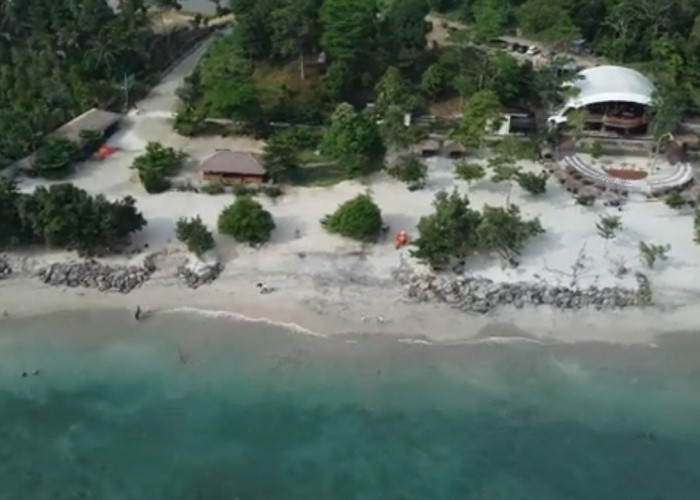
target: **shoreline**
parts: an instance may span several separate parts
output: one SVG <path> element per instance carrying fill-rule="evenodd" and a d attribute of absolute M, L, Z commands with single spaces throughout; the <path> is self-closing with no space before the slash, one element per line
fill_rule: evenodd
<path fill-rule="evenodd" d="M 98 291 L 94 289 L 58 287 L 43 284 L 28 276 L 16 276 L 0 281 L 0 310 L 8 311 L 7 319 L 20 319 L 62 312 L 77 312 L 87 310 L 122 310 L 129 315 L 138 306 L 155 314 L 184 314 L 246 322 L 265 323 L 299 333 L 318 337 L 355 339 L 370 336 L 393 337 L 402 342 L 444 345 L 471 343 L 498 343 L 522 341 L 540 343 L 560 343 L 597 342 L 628 345 L 640 344 L 653 345 L 664 334 L 685 333 L 697 327 L 697 313 L 700 303 L 695 303 L 668 311 L 657 308 L 604 311 L 589 310 L 561 311 L 545 307 L 518 309 L 503 308 L 483 315 L 462 312 L 444 303 L 414 303 L 402 296 L 400 287 L 392 290 L 370 286 L 351 286 L 337 297 L 304 284 L 298 275 L 287 278 L 294 283 L 274 282 L 281 285 L 275 293 L 261 295 L 254 292 L 252 282 L 240 276 L 221 277 L 212 284 L 194 290 L 172 281 L 157 278 L 126 294 Z M 285 293 L 293 287 L 294 293 Z"/>

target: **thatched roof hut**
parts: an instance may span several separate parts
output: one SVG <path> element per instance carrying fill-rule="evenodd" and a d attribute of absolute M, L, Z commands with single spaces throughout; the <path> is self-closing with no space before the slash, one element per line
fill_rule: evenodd
<path fill-rule="evenodd" d="M 415 154 L 425 157 L 435 156 L 439 154 L 441 145 L 439 140 L 428 138 L 417 143 L 412 146 L 411 151 Z"/>
<path fill-rule="evenodd" d="M 450 140 L 445 143 L 443 147 L 443 154 L 453 159 L 458 159 L 462 158 L 466 155 L 467 151 L 463 145 L 456 141 Z"/>

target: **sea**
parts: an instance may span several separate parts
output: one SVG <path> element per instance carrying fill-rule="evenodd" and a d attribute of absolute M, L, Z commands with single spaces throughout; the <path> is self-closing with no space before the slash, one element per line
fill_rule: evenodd
<path fill-rule="evenodd" d="M 191 312 L 161 312 L 137 323 L 129 311 L 90 311 L 0 320 L 0 500 L 295 500 L 458 500 L 697 500 L 700 496 L 700 342 L 690 333 L 659 338 L 654 345 L 627 346 L 601 343 L 544 344 L 525 338 L 497 337 L 447 345 L 391 336 L 326 337 L 283 326 Z"/>

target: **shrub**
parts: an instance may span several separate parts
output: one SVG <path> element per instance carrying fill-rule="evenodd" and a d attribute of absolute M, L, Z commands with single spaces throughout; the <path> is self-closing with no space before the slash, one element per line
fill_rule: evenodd
<path fill-rule="evenodd" d="M 594 140 L 590 145 L 590 153 L 593 158 L 599 158 L 603 156 L 604 152 L 602 144 L 598 140 Z"/>
<path fill-rule="evenodd" d="M 607 240 L 614 238 L 622 227 L 621 220 L 619 216 L 611 215 L 601 215 L 598 222 L 596 224 L 596 228 L 599 235 L 603 238 Z"/>
<path fill-rule="evenodd" d="M 183 164 L 186 156 L 183 152 L 174 150 L 173 148 L 163 146 L 159 143 L 151 142 L 147 145 L 145 153 L 136 158 L 131 168 L 137 170 L 140 179 L 145 189 L 149 193 L 159 193 L 168 189 L 171 184 L 168 177 L 174 174 Z"/>
<path fill-rule="evenodd" d="M 515 177 L 517 182 L 521 188 L 533 195 L 538 195 L 546 192 L 546 184 L 549 176 L 545 171 L 538 174 L 531 172 L 526 172 L 524 173 L 518 172 Z"/>
<path fill-rule="evenodd" d="M 326 216 L 321 221 L 322 226 L 329 232 L 357 240 L 371 242 L 376 241 L 381 232 L 382 224 L 381 211 L 368 194 L 362 194 L 341 204 L 334 213 Z"/>
<path fill-rule="evenodd" d="M 545 232 L 538 218 L 524 219 L 521 214 L 518 206 L 510 204 L 508 208 L 484 206 L 482 213 L 482 219 L 477 231 L 479 249 L 494 251 L 505 261 L 513 263 L 528 240 L 540 234 Z"/>
<path fill-rule="evenodd" d="M 256 201 L 248 196 L 239 196 L 236 201 L 224 209 L 220 215 L 218 221 L 218 229 L 220 233 L 231 236 L 236 240 L 240 242 L 245 242 L 255 245 L 261 244 L 268 241 L 272 232 L 275 228 L 275 224 L 271 214 L 267 211 Z"/>
<path fill-rule="evenodd" d="M 398 158 L 396 163 L 387 169 L 387 172 L 393 177 L 400 181 L 405 183 L 410 186 L 423 186 L 427 177 L 427 166 L 416 155 L 404 155 Z"/>
<path fill-rule="evenodd" d="M 667 206 L 674 209 L 678 209 L 682 208 L 686 205 L 686 201 L 678 191 L 674 191 L 665 198 L 665 202 Z"/>
<path fill-rule="evenodd" d="M 411 255 L 416 258 L 435 267 L 445 264 L 452 257 L 464 257 L 477 250 L 478 242 L 476 231 L 481 221 L 481 214 L 470 207 L 470 202 L 468 196 L 461 196 L 455 189 L 450 195 L 444 191 L 438 192 L 433 201 L 434 213 L 421 217 L 417 226 L 418 236 L 412 243 Z"/>
<path fill-rule="evenodd" d="M 459 162 L 455 164 L 455 174 L 458 178 L 467 182 L 470 187 L 472 182 L 482 179 L 486 174 L 486 169 L 481 165 L 474 163 Z"/>
<path fill-rule="evenodd" d="M 66 175 L 71 165 L 76 159 L 79 152 L 79 145 L 66 138 L 59 137 L 48 139 L 45 143 L 38 151 L 33 165 L 34 169 L 39 175 L 49 178 L 59 178 Z"/>
<path fill-rule="evenodd" d="M 640 259 L 649 269 L 653 268 L 657 260 L 661 260 L 664 261 L 668 259 L 668 253 L 670 250 L 670 245 L 658 245 L 644 242 L 643 240 L 639 242 Z"/>
<path fill-rule="evenodd" d="M 141 213 L 136 210 L 134 199 L 128 196 L 118 201 L 108 201 L 103 195 L 91 196 L 85 191 L 71 184 L 65 183 L 39 187 L 31 194 L 20 194 L 12 180 L 0 180 L 0 206 L 3 216 L 0 221 L 0 245 L 42 244 L 51 247 L 76 250 L 82 255 L 100 254 L 107 251 L 120 249 L 128 243 L 129 235 L 145 226 L 146 222 Z"/>
<path fill-rule="evenodd" d="M 189 219 L 181 218 L 176 222 L 176 235 L 178 239 L 186 245 L 189 251 L 199 256 L 214 247 L 214 241 L 212 233 L 208 229 L 199 216 L 197 216 Z"/>
<path fill-rule="evenodd" d="M 258 192 L 258 187 L 254 185 L 244 184 L 235 184 L 233 187 L 233 194 L 236 196 L 255 196 Z"/>
<path fill-rule="evenodd" d="M 280 186 L 276 185 L 266 185 L 261 188 L 261 191 L 267 196 L 272 199 L 275 199 L 281 196 L 283 192 Z"/>
<path fill-rule="evenodd" d="M 224 184 L 218 180 L 208 182 L 202 186 L 201 191 L 207 194 L 214 195 L 224 194 L 226 190 Z"/>
<path fill-rule="evenodd" d="M 577 204 L 588 207 L 593 206 L 596 200 L 596 199 L 595 195 L 589 194 L 579 194 L 575 199 Z"/>

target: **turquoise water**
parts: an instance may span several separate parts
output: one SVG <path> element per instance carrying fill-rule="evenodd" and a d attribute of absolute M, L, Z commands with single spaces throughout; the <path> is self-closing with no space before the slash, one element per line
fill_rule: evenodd
<path fill-rule="evenodd" d="M 537 499 L 698 499 L 700 490 L 700 343 L 682 336 L 660 342 L 657 348 L 602 345 L 544 346 L 533 344 L 438 346 L 413 345 L 361 337 L 352 341 L 309 337 L 264 325 L 181 315 L 162 315 L 136 325 L 128 314 L 95 312 L 0 322 L 0 499 L 146 499 L 150 500 L 257 499 Z"/>

